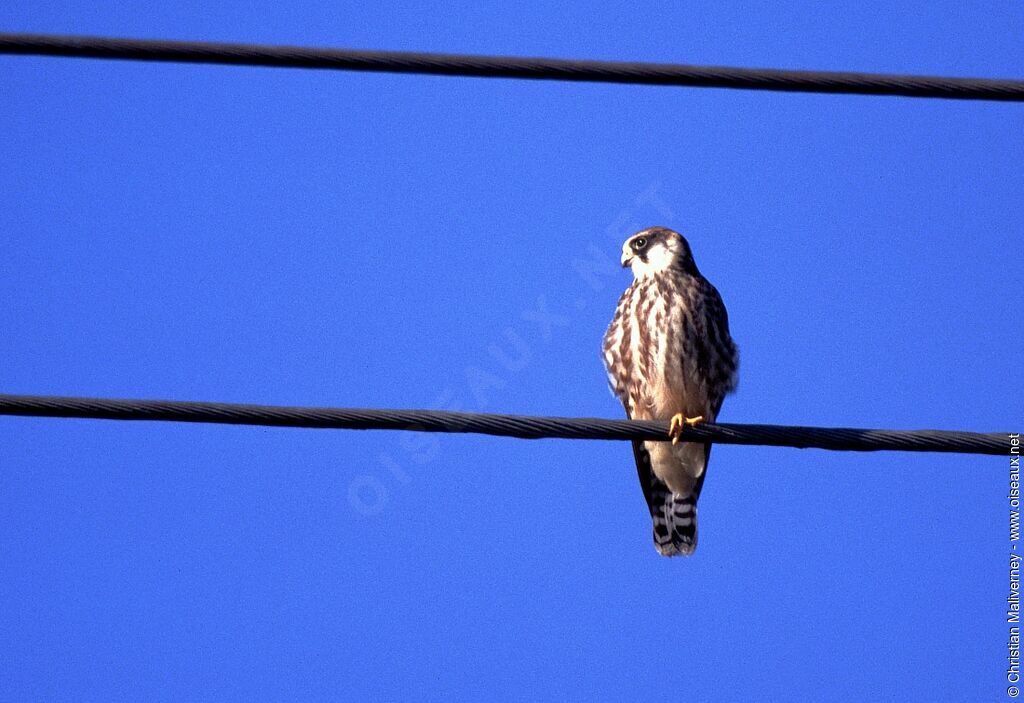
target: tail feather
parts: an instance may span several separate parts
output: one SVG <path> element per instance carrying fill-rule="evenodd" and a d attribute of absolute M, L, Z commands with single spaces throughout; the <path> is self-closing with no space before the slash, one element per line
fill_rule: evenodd
<path fill-rule="evenodd" d="M 643 441 L 634 441 L 632 445 L 641 487 L 653 521 L 653 537 L 656 549 L 662 556 L 687 556 L 693 553 L 697 544 L 697 517 L 696 504 L 704 479 L 704 472 L 697 478 L 692 491 L 685 493 L 675 493 L 655 475 L 652 469 L 651 456 Z M 706 445 L 705 461 L 711 446 Z"/>
<path fill-rule="evenodd" d="M 697 545 L 697 514 L 695 494 L 675 494 L 662 485 L 661 490 L 652 491 L 651 513 L 653 521 L 653 537 L 656 549 L 662 556 L 687 556 L 693 553 Z"/>

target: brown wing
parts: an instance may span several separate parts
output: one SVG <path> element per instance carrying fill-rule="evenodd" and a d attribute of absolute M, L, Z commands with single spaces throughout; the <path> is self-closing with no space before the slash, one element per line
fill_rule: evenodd
<path fill-rule="evenodd" d="M 632 441 L 632 445 L 638 476 L 640 482 L 644 497 L 650 511 L 654 512 L 655 506 L 653 499 L 653 481 L 662 482 L 653 475 L 650 457 L 642 441 Z"/>
<path fill-rule="evenodd" d="M 639 480 L 645 500 L 652 515 L 661 510 L 662 502 L 661 493 L 667 490 L 667 486 L 654 475 L 650 455 L 641 440 L 635 440 L 631 442 Z M 628 420 L 633 418 L 627 408 L 626 412 Z"/>

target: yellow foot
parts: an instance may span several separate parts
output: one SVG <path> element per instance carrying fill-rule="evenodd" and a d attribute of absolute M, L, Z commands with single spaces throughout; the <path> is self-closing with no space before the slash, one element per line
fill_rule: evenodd
<path fill-rule="evenodd" d="M 671 418 L 669 432 L 673 445 L 678 444 L 680 440 L 680 436 L 685 426 L 693 426 L 704 420 L 704 416 L 688 417 L 681 413 L 678 413 Z"/>

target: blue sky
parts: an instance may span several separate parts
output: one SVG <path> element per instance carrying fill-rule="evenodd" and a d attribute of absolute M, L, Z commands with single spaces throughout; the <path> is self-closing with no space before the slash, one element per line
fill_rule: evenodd
<path fill-rule="evenodd" d="M 741 353 L 740 390 L 724 404 L 723 421 L 994 431 L 1022 426 L 1020 331 L 1024 105 L 0 57 L 0 389 L 4 392 L 621 417 L 601 369 L 599 342 L 629 275 L 613 266 L 622 239 L 639 227 L 662 223 L 686 233 L 702 269 L 723 294 Z M 1008 461 L 996 458 L 718 446 L 701 501 L 701 546 L 690 560 L 658 558 L 628 446 L 622 443 L 0 418 L 0 699 L 12 700 L 632 700 L 650 696 L 697 700 L 999 700 L 1005 697 Z M 480 2 L 429 7 L 299 2 L 11 3 L 0 4 L 0 30 L 1020 78 L 1024 75 L 1024 7 L 1007 1 L 972 10 L 957 3 L 758 6 L 687 4 L 561 6 Z"/>

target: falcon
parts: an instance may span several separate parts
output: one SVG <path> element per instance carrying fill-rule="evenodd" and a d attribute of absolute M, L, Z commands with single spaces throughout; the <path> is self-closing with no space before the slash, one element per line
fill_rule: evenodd
<path fill-rule="evenodd" d="M 629 418 L 643 420 L 671 420 L 667 441 L 633 441 L 633 452 L 641 485 L 653 522 L 653 538 L 657 551 L 664 556 L 691 555 L 697 544 L 697 502 L 705 478 L 711 444 L 679 441 L 684 426 L 715 421 L 726 395 L 735 390 L 738 378 L 738 351 L 729 334 L 727 312 L 718 291 L 698 270 L 686 238 L 669 228 L 653 227 L 630 236 L 622 247 L 621 266 L 631 268 L 635 279 L 621 297 L 603 342 L 603 354 L 612 392 L 621 401 Z"/>

